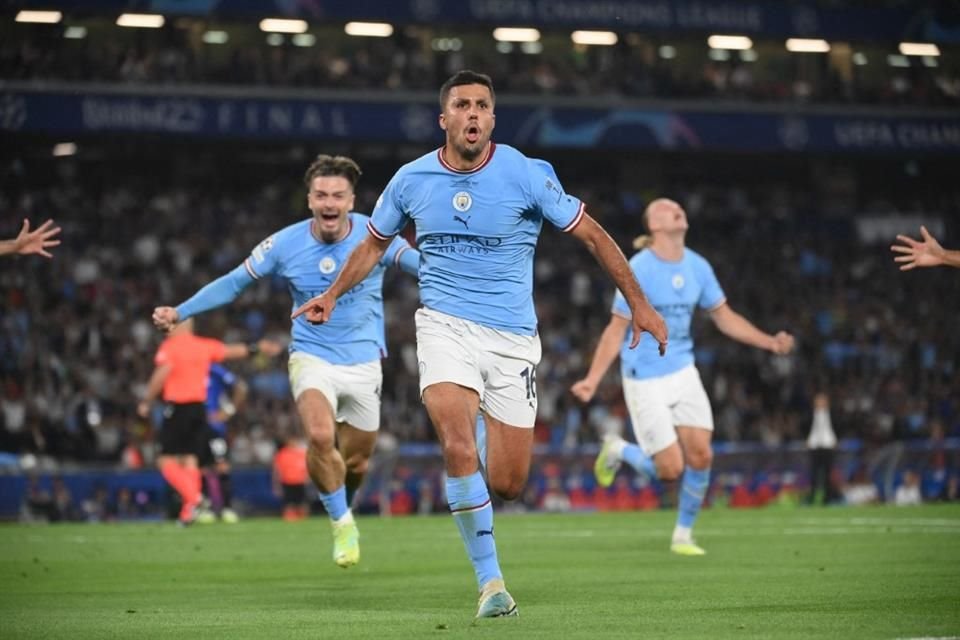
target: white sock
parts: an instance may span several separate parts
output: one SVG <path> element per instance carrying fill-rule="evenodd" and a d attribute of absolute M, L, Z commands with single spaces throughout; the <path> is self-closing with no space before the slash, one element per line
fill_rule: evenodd
<path fill-rule="evenodd" d="M 337 520 L 332 520 L 332 524 L 340 526 L 338 525 L 354 524 L 354 518 L 352 512 L 349 508 L 344 515 Z"/>
<path fill-rule="evenodd" d="M 672 540 L 673 542 L 686 543 L 692 542 L 692 528 L 684 527 L 677 525 L 674 530 Z"/>
<path fill-rule="evenodd" d="M 610 452 L 617 461 L 622 461 L 622 457 L 624 449 L 627 443 L 621 436 L 612 436 L 611 441 Z"/>

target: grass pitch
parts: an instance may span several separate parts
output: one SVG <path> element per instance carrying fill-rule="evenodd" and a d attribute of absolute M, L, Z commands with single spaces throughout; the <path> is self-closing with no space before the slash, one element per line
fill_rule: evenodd
<path fill-rule="evenodd" d="M 0 637 L 7 638 L 345 638 L 525 638 L 804 638 L 904 638 L 960 636 L 960 504 L 914 508 L 844 508 L 740 511 L 706 510 L 697 525 L 698 540 L 709 552 L 702 558 L 675 557 L 668 552 L 673 512 L 558 515 L 498 515 L 496 521 L 498 548 L 508 587 L 519 603 L 521 617 L 472 623 L 477 599 L 473 575 L 451 517 L 360 519 L 362 564 L 345 571 L 332 564 L 330 527 L 324 518 L 292 524 L 266 518 L 178 530 L 173 524 L 0 526 Z"/>

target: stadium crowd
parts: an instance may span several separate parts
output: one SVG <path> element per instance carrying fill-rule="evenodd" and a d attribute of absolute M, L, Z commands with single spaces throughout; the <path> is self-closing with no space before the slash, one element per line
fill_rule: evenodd
<path fill-rule="evenodd" d="M 948 221 L 960 214 L 960 191 L 918 191 L 898 199 L 859 194 L 827 204 L 824 194 L 781 181 L 734 184 L 665 178 L 663 184 L 635 189 L 630 181 L 558 164 L 566 189 L 581 196 L 624 249 L 641 230 L 640 214 L 648 198 L 667 193 L 685 205 L 692 225 L 688 244 L 711 260 L 729 300 L 763 327 L 786 327 L 798 338 L 798 350 L 790 357 L 774 357 L 726 341 L 703 317 L 696 331 L 698 363 L 713 402 L 717 442 L 761 442 L 771 446 L 804 439 L 809 428 L 811 398 L 817 387 L 831 390 L 837 434 L 875 448 L 895 440 L 960 436 L 960 342 L 951 314 L 937 309 L 946 294 L 960 292 L 954 273 L 901 274 L 891 261 L 884 236 L 863 243 L 854 212 L 891 216 L 910 212 Z M 14 221 L 52 217 L 63 227 L 63 242 L 52 261 L 7 260 L 0 271 L 0 382 L 0 450 L 50 456 L 58 460 L 122 462 L 132 467 L 152 459 L 153 429 L 134 414 L 160 337 L 149 320 L 154 305 L 177 303 L 206 282 L 234 267 L 270 232 L 307 215 L 295 166 L 283 178 L 260 183 L 239 171 L 202 184 L 189 177 L 102 175 L 95 166 L 68 162 L 49 168 L 54 180 L 42 185 L 7 174 L 0 204 L 8 236 Z M 545 356 L 538 372 L 540 413 L 536 439 L 559 450 L 597 441 L 606 430 L 625 428 L 626 415 L 616 374 L 609 373 L 594 402 L 582 408 L 567 390 L 583 374 L 608 314 L 612 293 L 591 257 L 548 231 L 536 257 L 535 291 Z M 429 443 L 435 438 L 419 399 L 412 316 L 419 300 L 415 283 L 397 274 L 387 277 L 385 294 L 390 354 L 384 365 L 383 429 L 401 443 Z M 233 460 L 238 465 L 271 463 L 275 440 L 297 430 L 284 362 L 259 357 L 236 368 L 251 383 L 250 401 L 231 424 Z M 274 282 L 259 282 L 229 308 L 201 316 L 197 332 L 235 341 L 288 336 L 289 296 Z M 361 179 L 356 208 L 368 212 L 384 180 L 374 169 Z"/>
<path fill-rule="evenodd" d="M 732 50 L 713 60 L 701 40 L 664 45 L 654 40 L 623 39 L 614 47 L 576 47 L 566 37 L 554 36 L 536 55 L 523 52 L 519 44 L 499 52 L 486 31 L 466 31 L 453 50 L 449 38 L 437 38 L 442 31 L 424 27 L 397 31 L 390 39 L 351 39 L 329 27 L 322 27 L 311 47 L 292 46 L 290 38 L 277 35 L 283 43 L 272 47 L 258 31 L 240 41 L 213 46 L 203 43 L 196 31 L 169 27 L 156 34 L 118 34 L 73 40 L 63 38 L 59 29 L 15 29 L 0 41 L 0 79 L 122 83 L 135 86 L 193 84 L 284 87 L 318 89 L 434 90 L 453 70 L 468 67 L 485 69 L 500 80 L 498 90 L 501 94 L 680 99 L 685 100 L 717 99 L 740 102 L 871 104 L 910 107 L 946 107 L 960 105 L 960 77 L 951 57 L 933 67 L 916 59 L 900 67 L 887 66 L 885 48 L 874 46 L 869 67 L 845 64 L 824 55 L 804 58 L 784 51 L 780 42 L 761 49 L 758 59 Z"/>

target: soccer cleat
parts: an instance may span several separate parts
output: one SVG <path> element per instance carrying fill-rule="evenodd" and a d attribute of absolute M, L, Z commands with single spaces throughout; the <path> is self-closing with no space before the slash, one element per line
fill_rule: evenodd
<path fill-rule="evenodd" d="M 481 591 L 476 618 L 514 617 L 520 615 L 515 601 L 506 590 L 503 580 L 495 579 L 488 582 Z"/>
<path fill-rule="evenodd" d="M 201 505 L 194 510 L 194 516 L 193 521 L 198 524 L 211 524 L 216 522 L 216 515 L 208 507 Z"/>
<path fill-rule="evenodd" d="M 359 541 L 359 533 L 355 522 L 351 516 L 346 522 L 332 522 L 334 540 L 333 557 L 335 563 L 342 568 L 347 568 L 358 563 L 360 558 Z"/>
<path fill-rule="evenodd" d="M 684 556 L 701 556 L 706 555 L 706 551 L 692 541 L 676 541 L 671 544 L 670 549 L 672 553 Z"/>
<path fill-rule="evenodd" d="M 229 524 L 234 524 L 239 521 L 239 517 L 237 513 L 233 510 L 229 508 L 224 508 L 221 512 L 220 517 L 223 522 Z"/>
<path fill-rule="evenodd" d="M 619 458 L 614 454 L 613 450 L 614 446 L 620 438 L 617 436 L 608 436 L 604 438 L 603 444 L 594 464 L 594 471 L 597 481 L 600 486 L 605 488 L 612 485 L 617 471 L 621 462 Z"/>

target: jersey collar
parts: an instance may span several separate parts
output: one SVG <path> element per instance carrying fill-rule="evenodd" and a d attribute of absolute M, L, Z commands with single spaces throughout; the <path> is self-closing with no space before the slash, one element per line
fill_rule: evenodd
<path fill-rule="evenodd" d="M 437 154 L 438 159 L 442 167 L 451 172 L 459 174 L 469 174 L 474 173 L 484 168 L 491 161 L 495 151 L 496 145 L 491 139 L 486 155 L 478 165 L 472 169 L 466 170 L 460 170 L 455 168 L 446 162 L 443 153 L 445 146 L 442 146 L 438 149 Z"/>

